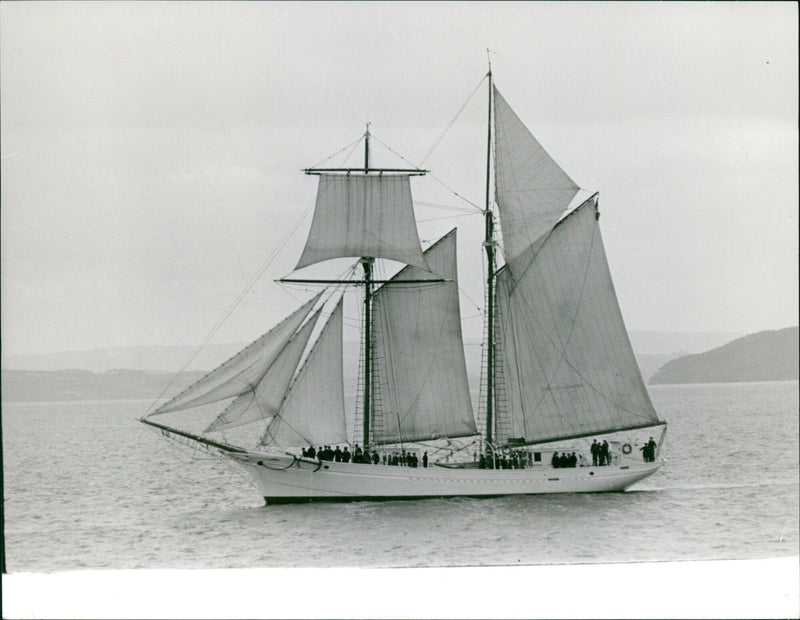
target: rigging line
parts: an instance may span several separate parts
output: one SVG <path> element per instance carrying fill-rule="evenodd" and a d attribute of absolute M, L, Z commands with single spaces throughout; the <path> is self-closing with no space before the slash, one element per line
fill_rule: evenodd
<path fill-rule="evenodd" d="M 485 74 L 481 79 L 475 88 L 470 94 L 459 110 L 439 137 L 420 162 L 420 166 L 424 164 L 433 152 L 438 146 L 442 140 L 452 127 L 460 115 L 487 78 L 489 74 Z"/>
<path fill-rule="evenodd" d="M 275 428 L 276 432 L 279 424 L 284 424 L 290 428 L 296 435 L 305 441 L 309 445 L 313 445 L 312 441 L 296 429 L 285 419 L 277 415 L 276 415 L 268 425 L 259 443 L 260 446 L 267 446 L 267 439 L 274 441 L 275 439 L 275 433 L 271 431 L 274 424 Z"/>
<path fill-rule="evenodd" d="M 474 301 L 458 283 L 457 286 L 459 293 L 463 295 L 469 302 L 471 304 L 475 307 L 479 314 L 477 315 L 473 315 L 466 318 L 474 318 L 474 316 L 483 316 L 483 309 L 477 304 Z"/>
<path fill-rule="evenodd" d="M 474 210 L 463 207 L 459 207 L 450 205 L 444 205 L 436 203 L 414 200 L 413 203 L 415 207 L 419 206 L 442 209 L 445 210 L 455 211 L 472 213 Z"/>
<path fill-rule="evenodd" d="M 310 168 L 309 169 L 315 168 L 326 162 L 348 149 L 351 148 L 354 150 L 363 139 L 363 135 L 358 138 L 358 139 L 342 148 L 331 155 L 322 160 Z M 349 159 L 350 154 L 348 154 L 348 158 L 344 160 L 346 161 Z"/>
<path fill-rule="evenodd" d="M 463 213 L 455 215 L 443 216 L 435 218 L 429 218 L 417 220 L 417 223 L 423 223 L 443 220 L 463 217 L 475 215 L 480 215 L 480 213 L 473 211 L 468 212 L 470 213 Z"/>
<path fill-rule="evenodd" d="M 313 206 L 306 210 L 290 229 L 277 246 L 245 286 L 221 318 L 217 321 L 189 359 L 150 405 L 149 410 L 155 405 L 174 384 L 178 377 L 182 375 L 188 367 L 197 357 L 238 306 L 244 299 L 261 276 L 272 263 L 280 251 L 297 230 L 313 208 Z"/>
<path fill-rule="evenodd" d="M 263 421 L 271 417 L 272 419 L 267 422 L 267 430 L 271 427 L 273 420 L 278 419 L 278 411 L 272 416 L 264 416 L 265 409 L 261 402 L 259 401 L 258 396 L 255 390 L 253 390 L 253 399 L 248 405 L 248 409 L 252 402 L 254 401 L 258 410 L 262 415 L 261 420 L 257 420 L 253 421 L 255 422 Z M 280 404 L 282 404 L 286 397 L 285 393 Z"/>
<path fill-rule="evenodd" d="M 459 199 L 478 209 L 483 213 L 483 209 L 473 202 L 462 196 L 457 192 L 451 188 L 435 175 L 429 171 L 426 174 L 435 180 Z M 418 169 L 419 167 L 395 151 L 385 143 L 378 138 L 374 134 L 370 134 L 374 139 L 405 162 L 411 166 Z"/>
<path fill-rule="evenodd" d="M 160 434 L 168 439 L 167 445 L 172 449 L 177 451 L 193 460 L 201 460 L 196 455 L 198 448 L 202 448 L 211 454 L 212 447 L 199 444 L 195 442 L 188 444 L 189 439 L 185 438 L 185 442 L 180 440 L 179 437 L 163 429 L 157 429 L 149 426 L 148 431 Z M 212 459 L 204 459 L 207 460 L 217 460 L 213 456 Z"/>
<path fill-rule="evenodd" d="M 249 392 L 245 392 L 236 396 L 233 400 L 214 420 L 201 434 L 205 434 L 208 432 L 214 432 L 215 429 L 210 428 L 218 421 L 227 425 L 239 420 L 247 412 L 254 401 L 258 404 L 256 392 L 257 381 L 255 386 L 251 384 Z M 228 418 L 226 414 L 240 401 L 241 397 L 249 393 L 250 397 L 250 401 L 235 419 Z M 223 432 L 224 437 L 224 431 L 218 431 L 218 432 Z"/>
<path fill-rule="evenodd" d="M 204 179 L 209 189 L 213 195 L 213 200 L 210 202 L 214 203 L 221 215 L 221 219 L 224 225 L 226 235 L 230 238 L 232 242 L 230 245 L 233 249 L 241 280 L 244 282 L 245 276 L 238 247 L 232 237 L 230 224 L 225 211 L 221 206 L 218 194 L 206 175 L 204 175 Z"/>
<path fill-rule="evenodd" d="M 364 135 L 363 135 L 352 145 L 351 149 L 340 165 L 343 166 L 349 161 L 353 154 L 360 144 L 364 139 Z"/>
<path fill-rule="evenodd" d="M 385 148 L 398 157 L 415 169 L 421 170 L 420 166 L 418 166 L 397 152 L 384 142 L 372 133 L 369 133 L 371 137 L 385 147 Z"/>
<path fill-rule="evenodd" d="M 472 201 L 461 195 L 446 184 L 434 174 L 432 172 L 428 172 L 428 176 L 432 178 L 455 196 L 473 207 L 479 210 L 479 212 L 483 213 L 484 209 Z"/>
<path fill-rule="evenodd" d="M 278 281 L 288 295 L 299 302 L 300 300 L 291 292 L 293 288 L 297 290 L 308 290 L 310 284 L 306 284 L 299 282 L 284 282 Z M 348 280 L 354 277 L 358 263 L 354 263 L 353 265 L 340 272 L 332 279 L 339 280 Z M 344 283 L 339 283 L 334 286 L 326 285 L 326 287 L 334 291 L 334 292 L 344 288 L 348 284 Z M 329 299 L 332 297 L 333 293 L 327 298 Z"/>

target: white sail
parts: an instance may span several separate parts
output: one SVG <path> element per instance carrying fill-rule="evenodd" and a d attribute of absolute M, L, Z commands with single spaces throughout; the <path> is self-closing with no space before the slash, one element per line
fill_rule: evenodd
<path fill-rule="evenodd" d="M 414 216 L 408 175 L 346 175 L 324 174 L 320 176 L 314 216 L 306 244 L 296 269 L 329 259 L 344 257 L 369 257 L 390 259 L 425 268 Z"/>
<path fill-rule="evenodd" d="M 268 332 L 178 395 L 154 411 L 151 415 L 156 415 L 186 409 L 235 397 L 251 391 L 280 353 L 316 304 L 322 293 L 321 292 Z"/>
<path fill-rule="evenodd" d="M 288 389 L 319 316 L 320 308 L 289 341 L 262 376 L 249 390 L 236 398 L 212 423 L 204 432 L 219 431 L 240 426 L 260 420 L 265 420 L 275 415 Z"/>
<path fill-rule="evenodd" d="M 596 217 L 596 200 L 594 196 L 559 222 L 534 254 L 527 258 L 528 268 L 521 273 L 508 269 L 500 270 L 497 280 L 499 370 L 507 398 L 506 405 L 497 404 L 498 416 L 507 416 L 508 437 L 523 437 L 528 442 L 547 440 L 657 424 L 659 420 L 645 387 L 626 332 L 612 282 Z"/>
<path fill-rule="evenodd" d="M 495 147 L 495 170 L 496 200 L 499 207 L 505 259 L 510 262 L 550 231 L 580 189 L 548 154 L 520 120 L 495 87 L 494 89 Z"/>
<path fill-rule="evenodd" d="M 375 399 L 372 435 L 375 443 L 391 443 L 477 434 L 469 392 L 460 321 L 456 259 L 456 231 L 453 230 L 425 251 L 425 258 L 433 274 L 414 267 L 406 267 L 387 284 L 377 290 L 373 299 L 375 369 L 378 376 L 374 383 Z M 446 279 L 442 282 L 402 284 L 405 280 Z"/>
<path fill-rule="evenodd" d="M 268 427 L 260 442 L 265 445 L 292 446 L 346 443 L 347 438 L 344 403 L 342 346 L 343 303 L 340 299 L 289 390 L 277 414 Z"/>

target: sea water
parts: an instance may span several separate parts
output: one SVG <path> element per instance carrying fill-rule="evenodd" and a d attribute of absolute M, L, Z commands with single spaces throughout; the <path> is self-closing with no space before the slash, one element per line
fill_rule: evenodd
<path fill-rule="evenodd" d="M 5 554 L 9 572 L 50 572 L 81 569 L 279 567 L 384 567 L 477 566 L 772 558 L 799 554 L 798 382 L 655 386 L 649 388 L 656 410 L 670 424 L 662 454 L 667 464 L 655 475 L 623 493 L 382 502 L 322 503 L 266 507 L 249 479 L 234 464 L 173 444 L 135 420 L 150 404 L 146 401 L 4 403 L 2 414 L 5 508 Z"/>

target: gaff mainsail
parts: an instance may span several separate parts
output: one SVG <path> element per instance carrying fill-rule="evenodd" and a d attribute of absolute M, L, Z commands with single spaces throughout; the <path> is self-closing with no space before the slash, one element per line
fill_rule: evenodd
<path fill-rule="evenodd" d="M 560 221 L 546 238 L 521 274 L 506 266 L 497 276 L 498 323 L 497 336 L 501 371 L 508 402 L 498 409 L 498 416 L 506 416 L 509 436 L 534 441 L 545 441 L 657 424 L 659 420 L 650 400 L 629 342 L 612 283 L 596 217 L 596 198 L 592 198 Z"/>

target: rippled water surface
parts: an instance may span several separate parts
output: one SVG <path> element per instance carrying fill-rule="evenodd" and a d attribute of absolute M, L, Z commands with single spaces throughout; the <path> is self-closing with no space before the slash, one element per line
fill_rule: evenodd
<path fill-rule="evenodd" d="M 247 477 L 232 464 L 207 457 L 193 458 L 189 449 L 175 446 L 135 421 L 150 403 L 144 401 L 4 403 L 2 412 L 5 498 L 5 543 L 8 570 L 45 572 L 85 568 L 180 568 L 369 566 L 401 567 L 763 558 L 798 555 L 798 469 L 798 382 L 661 386 L 649 388 L 657 410 L 670 424 L 663 453 L 668 463 L 658 474 L 622 494 L 562 495 L 399 502 L 297 505 L 266 507 Z"/>

